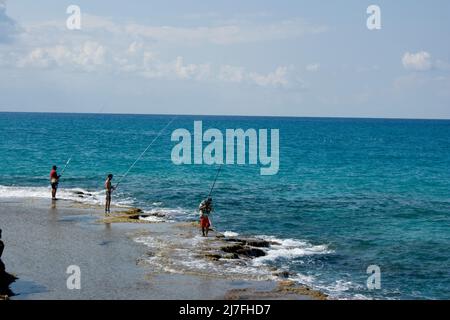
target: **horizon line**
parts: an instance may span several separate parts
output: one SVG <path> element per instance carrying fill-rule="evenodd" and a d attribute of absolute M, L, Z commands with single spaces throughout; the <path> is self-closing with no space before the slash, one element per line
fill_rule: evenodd
<path fill-rule="evenodd" d="M 442 121 L 449 121 L 450 118 L 417 118 L 397 117 L 393 117 L 349 116 L 304 116 L 282 115 L 249 115 L 227 114 L 195 114 L 153 113 L 141 113 L 105 112 L 72 112 L 58 111 L 54 112 L 50 111 L 0 111 L 0 113 L 11 113 L 34 114 L 50 114 L 95 115 L 119 115 L 142 116 L 188 116 L 193 117 L 197 116 L 206 117 L 245 117 L 249 118 L 253 117 L 266 118 L 289 118 L 312 119 L 355 119 L 378 120 L 409 120 Z"/>

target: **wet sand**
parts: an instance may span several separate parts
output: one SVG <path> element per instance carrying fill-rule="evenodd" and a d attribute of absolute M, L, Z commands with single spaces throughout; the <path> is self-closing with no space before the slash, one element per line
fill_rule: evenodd
<path fill-rule="evenodd" d="M 225 275 L 221 276 L 197 273 L 178 273 L 164 272 L 145 262 L 151 253 L 148 247 L 132 240 L 139 234 L 152 235 L 162 234 L 166 236 L 176 232 L 173 236 L 191 237 L 195 227 L 180 224 L 160 223 L 106 223 L 102 221 L 103 215 L 102 208 L 61 200 L 54 202 L 41 199 L 16 199 L 0 199 L 0 226 L 3 230 L 3 238 L 5 249 L 2 259 L 6 266 L 6 270 L 20 278 L 9 287 L 16 295 L 10 299 L 193 299 L 197 300 L 212 299 L 309 299 L 322 298 L 303 290 L 290 290 L 292 283 L 280 288 L 280 282 L 234 279 Z M 66 269 L 72 265 L 79 266 L 81 271 L 81 290 L 69 290 L 66 283 L 68 276 Z"/>

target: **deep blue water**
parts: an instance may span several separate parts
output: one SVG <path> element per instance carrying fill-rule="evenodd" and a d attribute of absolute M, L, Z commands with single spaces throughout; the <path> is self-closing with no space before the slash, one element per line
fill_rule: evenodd
<path fill-rule="evenodd" d="M 280 132 L 280 169 L 277 175 L 261 176 L 256 165 L 224 165 L 214 193 L 215 205 L 214 224 L 216 228 L 251 235 L 267 235 L 282 239 L 298 239 L 316 245 L 326 245 L 329 252 L 325 254 L 285 255 L 268 262 L 314 278 L 315 284 L 340 297 L 354 297 L 360 295 L 371 298 L 450 299 L 450 121 L 358 119 L 179 116 L 123 181 L 114 201 L 123 200 L 146 209 L 165 208 L 178 219 L 192 219 L 199 202 L 208 192 L 218 166 L 198 165 L 174 166 L 170 156 L 174 142 L 170 142 L 170 133 L 177 128 L 185 128 L 193 132 L 193 120 L 202 120 L 204 129 L 217 128 L 224 132 L 228 128 L 278 128 Z M 110 172 L 120 177 L 164 126 L 171 120 L 172 116 L 0 113 L 0 186 L 23 187 L 24 195 L 31 190 L 47 187 L 50 168 L 55 163 L 61 168 L 69 157 L 73 158 L 61 182 L 61 188 L 80 188 L 91 191 L 101 191 L 106 174 Z M 366 286 L 366 268 L 374 264 L 381 268 L 381 290 L 368 290 Z M 3 197 L 12 189 L 2 188 Z"/>

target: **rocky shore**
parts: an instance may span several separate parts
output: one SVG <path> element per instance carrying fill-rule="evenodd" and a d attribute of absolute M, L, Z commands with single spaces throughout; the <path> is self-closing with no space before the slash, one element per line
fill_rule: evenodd
<path fill-rule="evenodd" d="M 184 249 L 201 262 L 210 263 L 223 270 L 229 267 L 250 265 L 252 259 L 266 256 L 271 247 L 281 245 L 275 241 L 249 237 L 228 237 L 211 229 L 209 238 L 203 238 L 203 242 L 192 247 L 183 248 L 184 239 L 188 240 L 199 237 L 199 222 L 183 223 L 171 223 L 170 233 L 175 235 L 179 242 L 175 242 L 173 237 L 166 237 L 163 232 L 161 236 L 154 232 L 148 232 L 148 236 L 157 241 L 159 247 L 149 251 L 148 255 L 154 258 L 159 257 L 166 264 L 166 268 L 175 272 L 198 275 L 203 271 L 192 268 L 183 268 L 178 262 L 184 258 L 175 254 L 171 255 L 171 250 L 178 253 Z M 257 290 L 253 288 L 245 288 L 229 290 L 223 297 L 227 299 L 306 299 L 304 298 L 323 300 L 327 299 L 327 295 L 321 292 L 299 284 L 288 279 L 294 275 L 286 270 L 273 269 L 267 268 L 267 273 L 275 281 L 275 286 L 268 290 Z M 131 208 L 125 210 L 121 210 L 99 220 L 100 223 L 142 223 L 155 224 L 160 223 L 164 224 L 163 220 L 158 220 L 164 216 L 159 213 L 146 214 L 141 209 Z M 229 274 L 214 274 L 214 267 L 210 267 L 208 273 L 209 277 L 232 277 L 236 275 Z"/>
<path fill-rule="evenodd" d="M 32 199 L 15 199 L 0 202 L 0 223 L 5 230 L 15 230 L 7 235 L 7 249 L 3 254 L 3 260 L 19 277 L 18 281 L 6 272 L 2 263 L 1 268 L 4 281 L 2 288 L 8 290 L 8 286 L 15 292 L 11 299 L 172 299 L 178 300 L 189 299 L 200 300 L 229 299 L 327 299 L 324 294 L 291 280 L 296 277 L 288 271 L 273 268 L 261 262 L 280 246 L 276 241 L 251 237 L 225 235 L 212 230 L 207 237 L 202 237 L 197 221 L 187 222 L 175 222 L 161 213 L 147 213 L 137 208 L 125 208 L 115 207 L 111 215 L 105 216 L 101 207 L 72 201 L 60 201 L 55 205 L 46 200 Z M 66 285 L 67 277 L 66 270 L 69 265 L 78 265 L 82 271 L 82 290 L 68 290 Z M 10 291 L 1 294 L 11 296 Z"/>

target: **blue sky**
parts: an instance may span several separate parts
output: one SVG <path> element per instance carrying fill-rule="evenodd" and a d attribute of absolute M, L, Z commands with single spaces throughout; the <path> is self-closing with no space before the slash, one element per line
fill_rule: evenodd
<path fill-rule="evenodd" d="M 88 112 L 306 116 L 425 118 L 450 118 L 450 1 L 444 1 L 317 1 L 117 1 L 95 0 L 76 1 L 24 0 L 0 1 L 0 111 Z M 381 30 L 369 31 L 366 26 L 367 8 L 371 3 L 381 7 Z M 72 3 L 81 8 L 81 30 L 66 29 L 67 8 Z"/>

